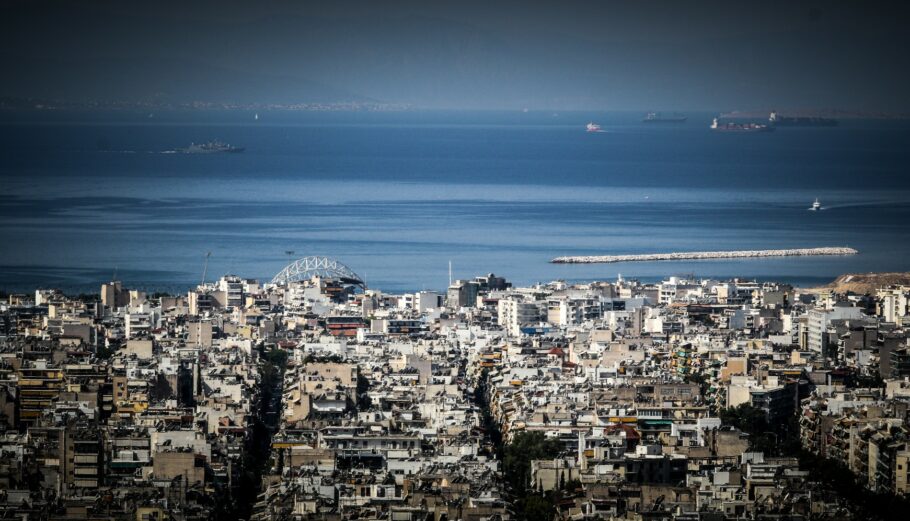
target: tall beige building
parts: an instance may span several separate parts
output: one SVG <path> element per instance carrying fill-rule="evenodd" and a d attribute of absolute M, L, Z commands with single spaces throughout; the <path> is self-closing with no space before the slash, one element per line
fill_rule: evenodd
<path fill-rule="evenodd" d="M 112 308 L 118 308 L 128 305 L 130 301 L 130 293 L 128 290 L 124 290 L 120 281 L 113 281 L 108 283 L 102 284 L 100 294 L 101 292 L 101 300 L 103 305 Z"/>

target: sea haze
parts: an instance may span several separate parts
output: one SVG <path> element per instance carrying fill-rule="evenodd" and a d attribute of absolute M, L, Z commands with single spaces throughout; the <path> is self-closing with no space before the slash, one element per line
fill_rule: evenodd
<path fill-rule="evenodd" d="M 652 280 L 669 274 L 775 279 L 813 286 L 848 271 L 908 271 L 910 206 L 910 122 L 845 120 L 835 128 L 784 128 L 761 134 L 715 134 L 707 129 L 712 114 L 691 114 L 687 124 L 643 124 L 639 113 L 465 112 L 261 112 L 258 121 L 248 112 L 29 112 L 0 113 L 0 289 L 21 291 L 54 285 L 68 291 L 97 291 L 97 285 L 117 275 L 128 287 L 177 291 L 200 282 L 204 254 L 210 250 L 209 278 L 229 272 L 267 280 L 294 256 L 328 255 L 347 263 L 373 287 L 389 290 L 444 289 L 449 261 L 460 279 L 494 271 L 520 284 L 557 279 L 581 281 L 625 276 Z M 811 247 L 848 245 L 861 251 L 857 256 L 551 266 L 549 258 L 564 255 Z M 169 151 L 215 138 L 247 149 L 239 154 L 188 155 Z M 588 120 L 602 124 L 604 133 L 585 133 Z M 825 209 L 819 213 L 806 210 L 817 196 Z"/>

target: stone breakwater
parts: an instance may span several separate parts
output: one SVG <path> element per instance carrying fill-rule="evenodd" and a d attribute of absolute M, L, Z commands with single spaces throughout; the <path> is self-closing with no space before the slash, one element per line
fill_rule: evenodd
<path fill-rule="evenodd" d="M 762 250 L 724 251 L 689 252 L 642 254 L 624 255 L 589 256 L 566 256 L 553 258 L 550 263 L 563 264 L 615 263 L 622 262 L 657 261 L 686 260 L 701 260 L 716 259 L 803 256 L 854 255 L 858 253 L 856 249 L 845 247 L 823 247 L 819 248 Z"/>

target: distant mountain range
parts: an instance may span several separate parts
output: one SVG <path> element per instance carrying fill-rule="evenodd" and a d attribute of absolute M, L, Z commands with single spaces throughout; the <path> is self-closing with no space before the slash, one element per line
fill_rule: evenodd
<path fill-rule="evenodd" d="M 100 100 L 76 101 L 57 99 L 24 98 L 0 96 L 0 110 L 41 111 L 70 110 L 139 110 L 143 111 L 162 110 L 237 110 L 250 111 L 254 110 L 287 111 L 400 111 L 413 109 L 410 105 L 402 104 L 377 103 L 368 101 L 289 103 L 246 103 L 207 101 L 173 102 L 156 99 L 145 101 Z"/>
<path fill-rule="evenodd" d="M 376 102 L 377 100 L 331 85 L 291 75 L 256 74 L 212 66 L 202 63 L 156 57 L 136 57 L 135 59 L 99 60 L 44 60 L 40 62 L 15 63 L 15 57 L 7 62 L 11 68 L 29 71 L 27 80 L 18 85 L 16 78 L 10 78 L 3 89 L 31 98 L 49 100 L 64 100 L 68 103 L 98 103 L 185 104 L 194 102 L 244 104 L 266 101 L 275 104 L 357 102 Z"/>

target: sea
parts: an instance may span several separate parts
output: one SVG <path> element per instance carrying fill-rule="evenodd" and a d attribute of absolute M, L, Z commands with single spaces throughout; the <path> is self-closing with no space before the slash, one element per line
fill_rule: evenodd
<path fill-rule="evenodd" d="M 714 113 L 691 113 L 684 124 L 645 124 L 641 112 L 454 112 L 440 111 L 364 112 L 306 112 L 254 111 L 42 111 L 0 111 L 0 290 L 11 292 L 55 287 L 71 293 L 97 292 L 100 284 L 116 278 L 130 288 L 176 293 L 228 273 L 267 281 L 295 258 L 325 255 L 346 264 L 373 288 L 393 292 L 446 289 L 450 262 L 456 280 L 494 272 L 521 286 L 556 280 L 579 282 L 623 278 L 655 281 L 671 275 L 784 281 L 801 286 L 819 286 L 846 272 L 910 271 L 910 120 L 845 120 L 833 128 L 782 128 L 770 133 L 714 133 L 707 128 Z M 577 265 L 549 264 L 555 256 L 822 247 L 847 245 L 860 251 L 856 256 L 706 260 Z M 246 150 L 235 154 L 181 154 L 176 149 L 216 139 Z M 587 122 L 600 123 L 603 132 L 585 132 Z M 824 210 L 807 210 L 817 197 Z"/>

